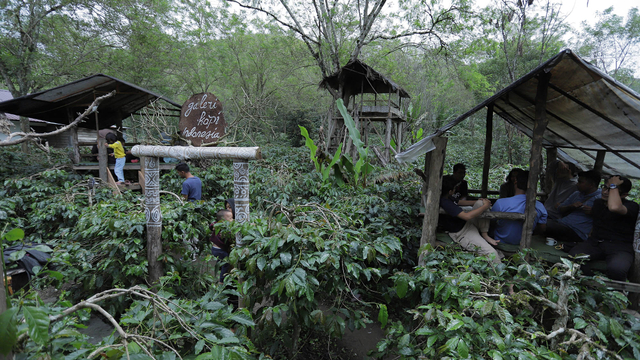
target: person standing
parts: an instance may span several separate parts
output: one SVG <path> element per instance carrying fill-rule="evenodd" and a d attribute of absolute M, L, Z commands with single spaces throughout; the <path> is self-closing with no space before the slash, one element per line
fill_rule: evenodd
<path fill-rule="evenodd" d="M 187 200 L 192 202 L 201 200 L 202 181 L 198 177 L 191 174 L 189 166 L 185 163 L 181 163 L 174 167 L 180 177 L 185 179 L 182 185 L 182 190 L 181 194 L 183 198 Z"/>
<path fill-rule="evenodd" d="M 115 158 L 115 164 L 114 171 L 118 180 L 117 184 L 125 184 L 123 169 L 125 165 L 126 160 L 124 148 L 120 141 L 118 141 L 116 135 L 112 133 L 108 133 L 105 138 L 107 143 L 104 145 L 113 149 L 113 155 Z"/>

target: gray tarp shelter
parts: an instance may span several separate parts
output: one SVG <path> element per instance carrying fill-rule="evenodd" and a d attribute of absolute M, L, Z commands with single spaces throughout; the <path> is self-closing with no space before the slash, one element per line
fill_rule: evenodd
<path fill-rule="evenodd" d="M 425 170 L 430 179 L 427 190 L 426 214 L 438 214 L 438 200 L 441 187 L 442 165 L 441 159 L 434 163 L 433 159 L 443 157 L 445 150 L 435 151 L 438 147 L 446 147 L 446 138 L 442 142 L 440 136 L 456 125 L 483 108 L 487 108 L 487 130 L 482 187 L 482 194 L 486 197 L 490 164 L 493 112 L 532 138 L 529 184 L 536 184 L 541 167 L 541 153 L 543 146 L 547 151 L 547 161 L 554 160 L 558 156 L 573 160 L 587 168 L 593 168 L 609 174 L 619 174 L 640 179 L 640 95 L 566 49 L 521 78 L 396 156 L 398 162 L 411 162 L 426 153 Z M 529 248 L 535 213 L 535 186 L 530 186 L 528 192 L 521 248 Z M 424 216 L 422 243 L 434 243 L 437 216 Z M 634 246 L 636 257 L 632 279 L 640 283 L 640 243 L 637 229 Z M 638 187 L 640 183 L 636 181 L 633 187 Z"/>

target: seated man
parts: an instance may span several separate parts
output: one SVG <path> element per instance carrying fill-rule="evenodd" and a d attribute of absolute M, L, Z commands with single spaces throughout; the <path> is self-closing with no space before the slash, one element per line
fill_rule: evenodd
<path fill-rule="evenodd" d="M 601 177 L 599 173 L 593 170 L 578 173 L 578 181 L 577 186 L 578 190 L 568 197 L 558 208 L 563 217 L 557 220 L 551 219 L 547 220 L 546 235 L 560 241 L 575 242 L 582 242 L 586 240 L 592 228 L 593 220 L 591 215 L 591 211 L 594 201 L 600 198 L 601 194 L 599 187 Z"/>
<path fill-rule="evenodd" d="M 529 174 L 528 170 L 517 174 L 515 185 L 516 184 L 515 195 L 511 197 L 498 199 L 492 207 L 492 212 L 507 212 L 520 213 L 524 214 L 526 203 L 526 192 Z M 523 220 L 511 220 L 501 219 L 497 221 L 494 235 L 494 239 L 509 244 L 519 244 L 521 239 L 523 224 Z M 535 207 L 537 212 L 534 223 L 534 229 L 539 224 L 543 231 L 547 221 L 547 212 L 542 203 L 536 200 Z"/>
<path fill-rule="evenodd" d="M 451 198 L 456 205 L 461 206 L 472 206 L 475 204 L 476 200 L 467 199 L 468 195 L 468 183 L 464 178 L 466 174 L 466 168 L 464 164 L 458 163 L 453 166 L 453 173 L 449 175 L 445 175 L 442 179 L 451 179 L 455 182 L 455 186 Z"/>
<path fill-rule="evenodd" d="M 561 215 L 558 208 L 567 198 L 577 190 L 577 181 L 575 178 L 575 165 L 558 160 L 556 160 L 550 164 L 546 175 L 552 177 L 553 183 L 552 189 L 548 196 L 548 197 L 544 204 L 548 214 L 548 219 L 559 219 Z"/>
<path fill-rule="evenodd" d="M 446 214 L 439 215 L 439 226 L 444 229 L 454 241 L 468 251 L 473 251 L 491 258 L 493 262 L 499 263 L 503 255 L 490 245 L 497 245 L 496 241 L 488 236 L 489 224 L 489 220 L 485 219 L 480 219 L 477 217 L 490 207 L 491 203 L 488 199 L 481 199 L 476 201 L 471 211 L 467 212 L 463 211 L 451 198 L 456 184 L 456 180 L 452 178 L 443 178 L 442 191 L 440 201 L 441 208 L 445 210 Z"/>
<path fill-rule="evenodd" d="M 635 225 L 638 217 L 639 207 L 636 203 L 626 199 L 632 185 L 629 179 L 619 176 L 611 176 L 602 188 L 601 199 L 595 200 L 591 211 L 593 218 L 593 229 L 587 240 L 571 249 L 570 255 L 584 254 L 589 255 L 589 260 L 592 261 L 606 259 L 607 275 L 610 279 L 624 281 L 634 261 L 634 251 L 633 246 Z M 593 275 L 588 263 L 583 266 L 583 274 L 588 275 Z"/>

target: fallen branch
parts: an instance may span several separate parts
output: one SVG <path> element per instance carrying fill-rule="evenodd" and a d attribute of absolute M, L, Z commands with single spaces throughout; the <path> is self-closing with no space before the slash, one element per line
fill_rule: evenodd
<path fill-rule="evenodd" d="M 81 122 L 89 115 L 97 111 L 99 104 L 103 101 L 115 95 L 115 90 L 107 94 L 96 98 L 91 105 L 71 123 L 56 130 L 46 133 L 38 133 L 32 132 L 28 133 L 22 132 L 16 132 L 9 134 L 5 140 L 0 141 L 0 146 L 7 146 L 16 145 L 28 141 L 33 141 L 41 147 L 37 140 L 37 138 L 53 136 L 64 132 L 76 126 Z M 12 140 L 15 136 L 21 136 L 18 139 Z"/>

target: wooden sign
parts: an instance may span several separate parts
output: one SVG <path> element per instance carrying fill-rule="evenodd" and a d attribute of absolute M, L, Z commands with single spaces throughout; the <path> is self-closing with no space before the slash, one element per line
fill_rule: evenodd
<path fill-rule="evenodd" d="M 191 141 L 193 146 L 200 146 L 201 144 L 214 143 L 224 135 L 226 124 L 223 115 L 221 102 L 212 93 L 200 93 L 193 96 L 184 103 L 182 107 L 179 124 L 179 128 L 183 137 Z"/>

